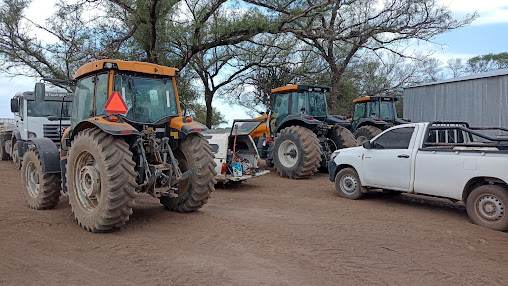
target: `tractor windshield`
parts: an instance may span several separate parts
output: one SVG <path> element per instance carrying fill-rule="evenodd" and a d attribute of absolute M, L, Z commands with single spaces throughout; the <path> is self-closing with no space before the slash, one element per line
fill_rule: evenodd
<path fill-rule="evenodd" d="M 166 116 L 178 114 L 178 109 L 175 91 L 172 78 L 158 78 L 138 77 L 122 75 L 116 75 L 114 79 L 114 91 L 120 92 L 126 103 L 128 110 L 125 117 L 136 122 L 151 123 L 155 122 Z"/>
<path fill-rule="evenodd" d="M 393 102 L 394 101 L 372 101 L 367 103 L 367 106 L 368 110 L 367 115 L 372 118 L 378 118 L 384 120 L 392 120 L 397 117 L 397 116 Z M 356 109 L 355 111 L 355 117 L 356 115 Z"/>
<path fill-rule="evenodd" d="M 313 116 L 314 117 L 326 117 L 327 115 L 326 94 L 322 92 L 310 92 L 308 93 L 309 101 L 309 115 Z"/>

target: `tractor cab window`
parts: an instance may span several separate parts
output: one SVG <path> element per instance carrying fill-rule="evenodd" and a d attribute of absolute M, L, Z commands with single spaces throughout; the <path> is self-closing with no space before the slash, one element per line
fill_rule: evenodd
<path fill-rule="evenodd" d="M 285 93 L 283 94 L 277 94 L 275 95 L 271 121 L 274 120 L 274 124 L 271 124 L 271 130 L 275 130 L 276 126 L 279 126 L 279 123 L 288 115 L 289 107 L 289 93 Z"/>
<path fill-rule="evenodd" d="M 322 92 L 310 92 L 308 93 L 309 99 L 309 115 L 313 116 L 314 117 L 326 117 L 327 113 L 326 96 L 326 94 Z"/>
<path fill-rule="evenodd" d="M 393 101 L 379 101 L 380 108 L 379 117 L 380 119 L 387 120 L 392 120 L 395 118 L 397 118 L 397 113 L 396 115 L 395 107 L 393 103 Z"/>
<path fill-rule="evenodd" d="M 94 86 L 94 76 L 93 76 L 82 79 L 80 79 L 77 83 L 73 104 L 71 120 L 71 125 L 73 129 L 79 122 L 84 120 L 93 116 L 93 108 Z"/>
<path fill-rule="evenodd" d="M 301 114 L 299 113 L 309 114 L 309 109 L 308 104 L 307 97 L 306 93 L 300 92 L 294 92 L 293 94 L 292 92 L 292 97 L 291 102 L 292 100 L 291 114 Z"/>
<path fill-rule="evenodd" d="M 95 88 L 95 97 L 96 115 L 102 115 L 106 114 L 105 107 L 105 106 L 107 99 L 108 85 L 108 81 L 109 77 L 107 73 L 105 73 L 97 76 L 97 80 Z"/>
<path fill-rule="evenodd" d="M 125 117 L 136 122 L 149 123 L 153 123 L 165 117 L 178 114 L 178 109 L 175 90 L 172 78 L 157 78 L 139 77 L 123 75 L 116 75 L 114 79 L 114 91 L 119 91 L 126 103 L 128 110 Z"/>
<path fill-rule="evenodd" d="M 353 116 L 354 120 L 357 120 L 364 117 L 365 115 L 366 103 L 357 103 L 355 106 L 354 114 Z"/>

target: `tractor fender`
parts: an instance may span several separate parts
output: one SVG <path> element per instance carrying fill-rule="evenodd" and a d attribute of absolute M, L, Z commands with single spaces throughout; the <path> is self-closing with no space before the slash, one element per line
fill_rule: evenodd
<path fill-rule="evenodd" d="M 276 130 L 276 133 L 285 128 L 292 125 L 301 126 L 308 128 L 312 130 L 317 126 L 322 124 L 322 122 L 318 120 L 314 119 L 309 119 L 308 117 L 304 117 L 299 115 L 289 115 L 284 118 L 280 123 Z"/>
<path fill-rule="evenodd" d="M 111 122 L 101 117 L 95 117 L 83 121 L 76 125 L 76 126 L 72 131 L 70 139 L 72 140 L 79 132 L 85 129 L 97 127 L 106 133 L 117 136 L 122 136 L 139 135 L 139 131 L 127 123 L 118 121 L 119 122 Z"/>
<path fill-rule="evenodd" d="M 384 129 L 385 126 L 389 124 L 385 121 L 372 119 L 370 118 L 364 118 L 356 128 L 357 129 L 364 126 L 368 125 L 372 125 L 377 127 L 381 129 Z"/>
<path fill-rule="evenodd" d="M 60 173 L 61 169 L 60 168 L 60 158 L 59 151 L 57 146 L 51 139 L 45 138 L 33 138 L 23 144 L 23 148 L 20 148 L 25 151 L 29 149 L 31 145 L 34 145 L 38 152 L 41 160 L 42 169 L 42 173 L 46 174 L 49 173 Z"/>
<path fill-rule="evenodd" d="M 188 124 L 182 126 L 180 131 L 186 136 L 192 133 L 195 133 L 205 131 L 209 129 L 204 125 L 198 122 L 197 122 L 194 121 L 189 124 Z"/>

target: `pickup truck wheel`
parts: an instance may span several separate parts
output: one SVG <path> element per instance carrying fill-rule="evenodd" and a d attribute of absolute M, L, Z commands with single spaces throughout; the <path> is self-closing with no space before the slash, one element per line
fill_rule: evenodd
<path fill-rule="evenodd" d="M 282 129 L 277 135 L 274 142 L 273 155 L 273 160 L 275 168 L 281 177 L 289 178 L 293 179 L 306 178 L 316 173 L 321 162 L 322 150 L 318 139 L 315 133 L 305 127 L 299 126 L 292 126 Z"/>
<path fill-rule="evenodd" d="M 357 146 L 361 146 L 364 142 L 369 140 L 373 138 L 382 132 L 380 128 L 373 126 L 368 125 L 358 128 L 355 132 L 354 136 L 355 135 L 357 143 Z"/>
<path fill-rule="evenodd" d="M 508 190 L 500 185 L 483 185 L 474 189 L 467 198 L 466 209 L 470 218 L 475 224 L 492 229 L 501 231 L 508 230 L 508 216 L 505 209 L 508 207 Z"/>
<path fill-rule="evenodd" d="M 345 198 L 355 200 L 361 198 L 363 195 L 363 191 L 362 193 L 363 188 L 361 185 L 359 177 L 357 173 L 354 169 L 350 168 L 346 168 L 339 171 L 336 176 L 335 180 L 335 184 L 336 190 L 339 196 Z"/>

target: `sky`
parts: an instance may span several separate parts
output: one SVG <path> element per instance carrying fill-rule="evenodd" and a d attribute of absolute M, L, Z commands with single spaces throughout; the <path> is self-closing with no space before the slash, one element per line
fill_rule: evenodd
<path fill-rule="evenodd" d="M 508 52 L 508 0 L 436 0 L 442 4 L 448 6 L 455 16 L 459 18 L 469 13 L 478 12 L 479 16 L 470 26 L 448 32 L 440 35 L 433 39 L 432 43 L 421 43 L 412 47 L 416 50 L 429 51 L 434 51 L 433 56 L 443 61 L 453 58 L 467 59 L 475 56 L 494 53 Z M 10 78 L 0 74 L 0 118 L 12 118 L 13 116 L 10 110 L 10 99 L 17 92 L 33 90 L 36 79 L 21 77 Z M 27 17 L 40 24 L 44 24 L 46 18 L 52 14 L 54 0 L 34 0 L 26 13 Z M 233 119 L 250 118 L 241 106 L 230 106 L 218 99 L 213 105 L 219 109 L 231 125 Z"/>

